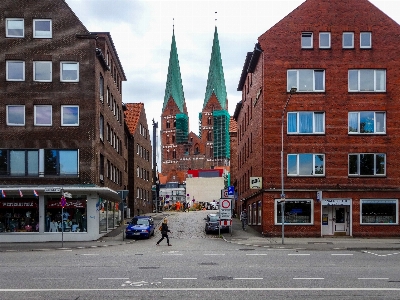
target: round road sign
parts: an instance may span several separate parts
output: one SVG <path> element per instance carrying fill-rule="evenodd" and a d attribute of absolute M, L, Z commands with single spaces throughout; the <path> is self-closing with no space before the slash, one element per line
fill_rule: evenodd
<path fill-rule="evenodd" d="M 227 199 L 223 199 L 225 200 L 222 200 L 221 204 L 221 208 L 226 209 L 230 209 L 231 203 L 231 201 Z"/>

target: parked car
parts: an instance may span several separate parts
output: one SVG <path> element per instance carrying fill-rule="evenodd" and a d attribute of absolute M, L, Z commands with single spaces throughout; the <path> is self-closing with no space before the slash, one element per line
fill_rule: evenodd
<path fill-rule="evenodd" d="M 154 236 L 154 221 L 152 217 L 148 216 L 135 216 L 129 223 L 125 230 L 126 236 L 126 238 L 150 238 L 150 236 Z"/>
<path fill-rule="evenodd" d="M 220 218 L 219 214 L 218 214 L 212 213 L 214 214 L 208 214 L 206 218 L 205 219 L 206 223 L 205 224 L 205 230 L 206 234 L 213 233 L 215 233 L 219 231 L 220 226 L 219 224 Z M 221 232 L 228 232 L 229 230 L 229 226 L 221 226 Z"/>
<path fill-rule="evenodd" d="M 219 203 L 217 202 L 208 202 L 206 205 L 206 209 L 209 210 L 218 210 L 219 208 Z"/>

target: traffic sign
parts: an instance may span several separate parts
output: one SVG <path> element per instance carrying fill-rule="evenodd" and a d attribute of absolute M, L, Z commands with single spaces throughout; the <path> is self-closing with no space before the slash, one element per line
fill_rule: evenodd
<path fill-rule="evenodd" d="M 219 207 L 220 219 L 231 219 L 232 217 L 232 199 L 230 198 L 221 198 L 219 202 Z"/>
<path fill-rule="evenodd" d="M 228 189 L 228 196 L 234 196 L 234 186 L 229 186 Z"/>

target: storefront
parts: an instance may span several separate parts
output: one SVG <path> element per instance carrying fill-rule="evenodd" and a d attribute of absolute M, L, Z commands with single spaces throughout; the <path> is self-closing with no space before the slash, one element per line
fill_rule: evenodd
<path fill-rule="evenodd" d="M 117 207 L 120 200 L 117 192 L 107 188 L 97 187 L 78 187 L 74 186 L 56 187 L 36 187 L 1 188 L 0 209 L 0 242 L 31 242 L 60 241 L 62 232 L 64 241 L 82 241 L 95 240 L 118 226 L 121 214 Z M 64 206 L 61 202 L 62 193 L 66 196 Z"/>
<path fill-rule="evenodd" d="M 323 236 L 351 236 L 352 213 L 352 199 L 323 199 L 321 203 L 322 207 L 321 230 Z"/>

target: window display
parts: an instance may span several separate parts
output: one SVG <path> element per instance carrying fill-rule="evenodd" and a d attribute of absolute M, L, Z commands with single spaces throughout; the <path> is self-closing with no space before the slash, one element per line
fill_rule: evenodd
<path fill-rule="evenodd" d="M 39 226 L 38 219 L 39 212 L 38 207 L 39 207 L 37 199 L 29 199 L 19 200 L 11 199 L 0 199 L 0 232 L 39 232 Z"/>
<path fill-rule="evenodd" d="M 312 224 L 313 220 L 312 215 L 313 217 L 313 207 L 312 200 L 290 200 L 286 199 L 285 204 L 285 210 L 284 208 L 285 213 L 284 222 L 290 224 Z M 276 199 L 276 223 L 281 224 L 282 217 L 281 216 L 281 211 L 282 205 Z"/>
<path fill-rule="evenodd" d="M 391 199 L 369 199 L 367 200 L 361 200 L 361 224 L 377 224 L 375 223 L 384 224 L 398 224 L 397 213 L 398 209 L 397 206 L 397 200 Z"/>
<path fill-rule="evenodd" d="M 45 201 L 45 232 L 87 232 L 87 212 L 86 214 L 87 200 L 85 199 L 66 199 L 66 206 L 62 209 L 60 202 L 60 197 L 55 198 L 49 197 Z"/>

